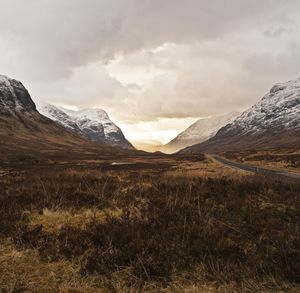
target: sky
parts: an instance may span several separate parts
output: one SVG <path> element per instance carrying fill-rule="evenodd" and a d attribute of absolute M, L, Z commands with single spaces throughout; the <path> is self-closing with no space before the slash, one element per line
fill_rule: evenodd
<path fill-rule="evenodd" d="M 46 102 L 75 109 L 90 108 L 101 108 L 107 111 L 112 119 L 120 126 L 129 140 L 155 144 L 166 143 L 199 118 L 236 111 L 241 111 L 254 104 L 276 83 L 300 77 L 300 0 L 127 0 L 0 0 L 0 73 L 23 81 L 35 102 Z"/>

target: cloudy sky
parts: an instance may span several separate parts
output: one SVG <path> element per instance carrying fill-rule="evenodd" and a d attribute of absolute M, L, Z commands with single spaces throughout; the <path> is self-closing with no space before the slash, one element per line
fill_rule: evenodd
<path fill-rule="evenodd" d="M 300 0 L 294 0 L 25 0 L 0 0 L 0 73 L 19 79 L 26 85 L 35 101 L 42 101 L 78 109 L 99 107 L 105 109 L 131 140 L 166 142 L 198 118 L 238 110 L 242 110 L 256 102 L 274 83 L 300 77 Z"/>

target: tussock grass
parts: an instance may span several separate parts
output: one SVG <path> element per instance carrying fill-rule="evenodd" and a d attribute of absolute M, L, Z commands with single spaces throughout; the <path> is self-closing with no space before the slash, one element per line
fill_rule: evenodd
<path fill-rule="evenodd" d="M 175 166 L 172 170 L 166 171 L 164 175 L 171 176 L 191 178 L 199 178 L 199 177 L 207 179 L 209 178 L 214 179 L 220 178 L 218 179 L 225 178 L 223 177 L 234 179 L 245 177 L 249 175 L 249 172 L 237 170 L 224 166 L 207 158 L 201 162 L 187 162 L 179 166 Z"/>
<path fill-rule="evenodd" d="M 26 292 L 35 293 L 55 293 L 59 292 L 66 293 L 74 292 L 97 293 L 104 293 L 110 291 L 104 287 L 106 287 L 106 281 L 100 276 L 86 276 L 84 277 L 79 273 L 80 269 L 77 265 L 67 260 L 60 260 L 56 262 L 47 262 L 41 261 L 37 251 L 35 250 L 17 250 L 11 242 L 2 240 L 0 243 L 0 291 L 4 293 Z"/>
<path fill-rule="evenodd" d="M 8 292 L 296 292 L 299 276 L 299 206 L 300 184 L 280 182 L 262 177 L 241 174 L 237 176 L 231 171 L 222 169 L 215 175 L 192 176 L 179 170 L 151 172 L 117 171 L 113 173 L 63 168 L 44 170 L 38 173 L 28 171 L 0 177 L 0 182 L 3 187 L 0 191 L 0 222 L 2 230 L 2 248 L 0 252 L 1 266 L 4 270 L 0 274 L 1 286 Z M 215 169 L 208 164 L 204 172 Z M 40 288 L 32 285 L 40 282 Z M 51 279 L 53 271 L 56 277 Z M 20 291 L 13 291 L 16 286 Z"/>
<path fill-rule="evenodd" d="M 112 210 L 108 209 L 98 210 L 87 209 L 75 211 L 58 210 L 54 210 L 44 209 L 41 213 L 29 214 L 30 219 L 29 223 L 29 227 L 34 227 L 39 225 L 43 225 L 43 230 L 50 234 L 60 231 L 63 226 L 67 225 L 72 226 L 79 227 L 83 229 L 93 222 L 105 223 L 108 219 L 113 218 L 119 218 L 122 214 L 122 210 L 118 209 Z"/>
<path fill-rule="evenodd" d="M 288 169 L 294 172 L 300 172 L 300 149 L 295 149 L 293 150 L 289 149 L 287 150 L 280 150 L 258 151 L 251 151 L 237 152 L 228 152 L 224 154 L 226 157 L 250 164 L 266 167 L 281 169 Z"/>

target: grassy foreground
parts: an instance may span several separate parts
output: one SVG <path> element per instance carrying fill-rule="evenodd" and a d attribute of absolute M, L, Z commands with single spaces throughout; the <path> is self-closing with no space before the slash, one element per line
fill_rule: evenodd
<path fill-rule="evenodd" d="M 232 174 L 225 176 L 221 169 L 213 176 L 207 176 L 207 171 L 216 168 L 208 162 L 186 163 L 190 170 L 178 168 L 167 170 L 154 163 L 151 169 L 137 170 L 111 170 L 101 171 L 94 167 L 82 166 L 29 169 L 16 172 L 3 172 L 0 176 L 0 223 L 1 227 L 0 248 L 0 292 L 54 292 L 247 292 L 294 292 L 298 291 L 300 265 L 299 238 L 299 207 L 300 183 L 281 182 L 257 176 L 236 176 Z M 201 171 L 201 163 L 205 171 L 198 173 L 192 168 L 196 164 Z"/>

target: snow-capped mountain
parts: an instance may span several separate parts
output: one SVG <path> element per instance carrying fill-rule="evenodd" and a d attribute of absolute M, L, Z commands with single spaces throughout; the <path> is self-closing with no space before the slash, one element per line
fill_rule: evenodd
<path fill-rule="evenodd" d="M 75 132 L 93 141 L 120 147 L 126 149 L 133 149 L 133 147 L 129 141 L 125 137 L 120 128 L 113 123 L 106 112 L 100 109 L 86 109 L 78 111 L 75 111 L 47 104 L 38 106 L 38 111 L 45 116 L 55 121 L 66 128 Z"/>
<path fill-rule="evenodd" d="M 6 154 L 19 151 L 26 152 L 30 151 L 31 153 L 35 152 L 41 155 L 40 149 L 44 151 L 49 150 L 53 151 L 59 149 L 67 147 L 84 146 L 84 145 L 91 146 L 90 142 L 78 135 L 64 128 L 38 112 L 36 106 L 27 90 L 21 82 L 0 74 L 0 153 Z"/>
<path fill-rule="evenodd" d="M 21 82 L 3 75 L 0 75 L 0 114 L 10 114 L 18 112 L 29 112 L 36 111 L 36 107 L 29 94 Z"/>
<path fill-rule="evenodd" d="M 175 138 L 167 144 L 163 146 L 164 147 L 160 150 L 166 153 L 173 153 L 192 145 L 198 144 L 207 140 L 214 136 L 220 128 L 232 122 L 239 114 L 238 112 L 233 112 L 228 114 L 208 117 L 209 118 L 204 118 L 200 119 L 193 124 L 181 133 Z"/>
<path fill-rule="evenodd" d="M 12 157 L 15 161 L 15 156 L 20 154 L 41 160 L 51 157 L 56 161 L 57 155 L 66 157 L 86 153 L 86 154 L 93 153 L 100 157 L 115 156 L 127 154 L 132 154 L 132 151 L 125 150 L 110 147 L 110 146 L 97 144 L 76 133 L 73 129 L 79 126 L 76 123 L 72 123 L 71 119 L 68 114 L 64 113 L 58 109 L 52 109 L 53 111 L 57 110 L 56 115 L 70 127 L 64 127 L 60 124 L 39 113 L 29 93 L 21 82 L 2 75 L 0 75 L 0 161 L 7 160 Z M 104 117 L 108 117 L 105 114 L 92 111 L 94 115 L 102 121 Z M 93 129 L 93 125 L 89 125 L 90 121 L 87 118 L 80 126 L 88 124 L 90 129 Z M 82 115 L 80 119 L 84 120 L 84 113 L 76 113 Z"/>
<path fill-rule="evenodd" d="M 300 130 L 300 78 L 296 80 L 277 84 L 272 88 L 268 94 L 263 97 L 260 101 L 240 116 L 229 126 L 221 131 L 218 135 L 235 132 L 239 132 L 241 134 L 253 134 L 268 130 Z"/>
<path fill-rule="evenodd" d="M 300 78 L 295 80 L 277 84 L 257 103 L 239 116 L 231 123 L 219 130 L 215 136 L 206 142 L 187 148 L 182 152 L 190 152 L 207 151 L 211 152 L 224 150 L 257 149 L 266 149 L 284 147 L 300 148 Z"/>

